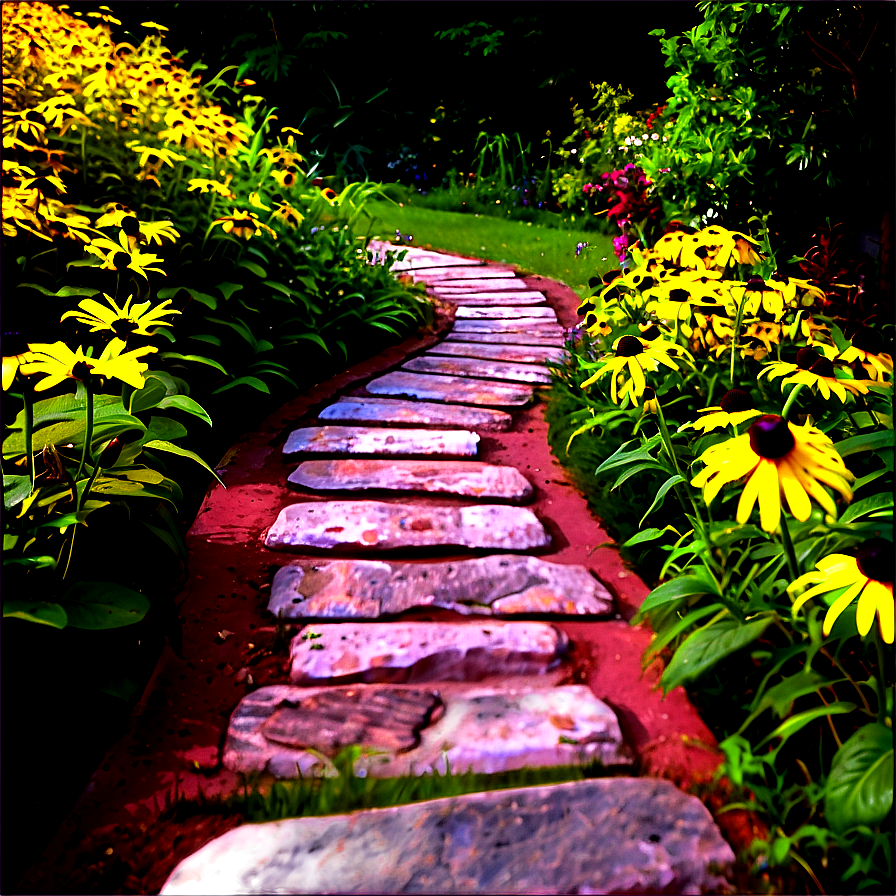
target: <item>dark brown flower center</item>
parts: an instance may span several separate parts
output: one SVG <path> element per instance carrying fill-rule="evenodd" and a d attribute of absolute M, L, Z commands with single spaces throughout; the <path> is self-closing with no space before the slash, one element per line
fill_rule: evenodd
<path fill-rule="evenodd" d="M 79 361 L 73 365 L 71 372 L 73 378 L 86 383 L 91 381 L 94 377 L 91 365 L 83 361 Z"/>
<path fill-rule="evenodd" d="M 799 368 L 805 370 L 811 370 L 813 366 L 820 358 L 817 352 L 809 347 L 804 347 L 799 349 L 796 356 L 796 363 Z"/>
<path fill-rule="evenodd" d="M 879 332 L 873 328 L 867 327 L 862 327 L 853 338 L 852 343 L 854 347 L 868 353 L 877 355 L 881 353 L 883 349 L 883 341 Z"/>
<path fill-rule="evenodd" d="M 753 451 L 762 458 L 773 460 L 784 456 L 794 447 L 795 441 L 788 424 L 783 418 L 777 415 L 764 415 L 756 420 L 749 428 L 750 445 Z"/>
<path fill-rule="evenodd" d="M 126 270 L 131 262 L 131 258 L 129 254 L 122 252 L 116 252 L 113 258 L 113 265 L 117 271 L 122 271 Z"/>
<path fill-rule="evenodd" d="M 127 340 L 128 336 L 137 329 L 137 325 L 133 320 L 120 318 L 112 323 L 112 329 L 117 337 L 121 339 Z"/>
<path fill-rule="evenodd" d="M 621 338 L 616 349 L 616 355 L 624 357 L 633 357 L 644 352 L 644 348 L 640 340 L 635 337 L 630 335 L 626 335 Z"/>
<path fill-rule="evenodd" d="M 121 219 L 120 225 L 122 230 L 129 236 L 136 236 L 139 232 L 139 220 L 134 216 L 126 216 Z"/>
<path fill-rule="evenodd" d="M 642 330 L 641 334 L 643 339 L 653 340 L 661 337 L 661 333 L 656 324 L 651 324 L 647 326 L 647 328 Z"/>
<path fill-rule="evenodd" d="M 834 368 L 832 363 L 827 357 L 821 357 L 810 367 L 810 372 L 820 377 L 834 378 Z"/>
<path fill-rule="evenodd" d="M 756 276 L 748 278 L 746 287 L 747 291 L 754 292 L 775 291 L 772 287 L 768 286 L 762 278 Z"/>
<path fill-rule="evenodd" d="M 856 558 L 858 567 L 863 575 L 880 582 L 892 583 L 894 579 L 894 546 L 892 542 L 883 538 L 875 537 L 864 541 L 859 548 Z"/>
<path fill-rule="evenodd" d="M 720 399 L 720 405 L 725 412 L 730 414 L 736 412 L 754 409 L 755 405 L 749 391 L 738 389 L 733 389 L 726 392 Z"/>

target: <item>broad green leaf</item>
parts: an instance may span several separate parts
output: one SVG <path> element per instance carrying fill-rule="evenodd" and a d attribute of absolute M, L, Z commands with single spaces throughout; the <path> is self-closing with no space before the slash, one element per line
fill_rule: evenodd
<path fill-rule="evenodd" d="M 84 423 L 72 421 L 44 427 L 34 433 L 32 439 L 32 450 L 37 452 L 48 446 L 59 446 L 71 444 L 78 446 L 82 444 L 85 431 Z M 145 426 L 136 418 L 126 414 L 114 414 L 95 422 L 91 442 L 92 448 L 122 433 L 136 430 L 145 431 Z M 15 432 L 4 441 L 2 451 L 4 457 L 10 457 L 25 453 L 24 433 Z"/>
<path fill-rule="evenodd" d="M 265 270 L 261 266 L 254 262 L 243 259 L 237 265 L 237 266 L 248 270 L 260 278 L 264 279 L 267 275 Z"/>
<path fill-rule="evenodd" d="M 621 545 L 622 548 L 628 548 L 640 544 L 655 540 L 663 535 L 667 531 L 669 531 L 669 527 L 662 529 L 651 527 L 637 533 Z"/>
<path fill-rule="evenodd" d="M 213 296 L 185 286 L 165 287 L 157 292 L 157 296 L 162 299 L 173 298 L 178 292 L 182 290 L 188 294 L 192 299 L 208 307 L 212 310 L 215 310 L 217 305 L 217 299 Z"/>
<path fill-rule="evenodd" d="M 881 516 L 883 511 L 894 507 L 894 496 L 890 493 L 878 493 L 856 502 L 848 507 L 840 517 L 839 523 L 844 524 L 852 522 L 864 516 Z"/>
<path fill-rule="evenodd" d="M 665 694 L 678 685 L 695 680 L 726 657 L 740 650 L 760 637 L 773 620 L 769 615 L 743 623 L 729 616 L 708 627 L 697 631 L 690 636 L 679 646 L 662 676 L 661 685 Z"/>
<path fill-rule="evenodd" d="M 188 433 L 187 429 L 179 422 L 167 417 L 157 416 L 152 416 L 146 432 L 141 440 L 141 444 L 144 444 L 148 441 L 159 439 L 170 441 L 186 436 Z"/>
<path fill-rule="evenodd" d="M 873 722 L 864 726 L 854 733 L 835 754 L 827 781 L 824 806 L 826 819 L 834 831 L 839 833 L 859 825 L 876 826 L 888 816 L 893 806 L 894 760 L 893 730 L 878 722 Z"/>
<path fill-rule="evenodd" d="M 643 524 L 647 517 L 657 508 L 662 505 L 664 499 L 669 490 L 679 483 L 685 483 L 684 478 L 678 474 L 674 474 L 662 484 L 658 490 L 652 503 L 640 521 L 639 526 Z"/>
<path fill-rule="evenodd" d="M 194 452 L 163 440 L 153 440 L 153 441 L 145 443 L 145 447 L 167 452 L 192 459 L 199 464 L 214 476 L 219 483 L 226 488 L 223 482 L 213 469 L 198 455 Z"/>
<path fill-rule="evenodd" d="M 224 296 L 225 300 L 229 300 L 234 293 L 243 289 L 243 284 L 224 281 L 224 282 L 217 284 L 215 288 L 219 290 Z"/>
<path fill-rule="evenodd" d="M 217 394 L 242 384 L 248 385 L 262 392 L 269 394 L 270 392 L 269 387 L 261 380 L 255 377 L 249 376 L 243 376 L 236 379 L 215 390 L 212 394 Z"/>
<path fill-rule="evenodd" d="M 873 451 L 881 449 L 894 447 L 894 430 L 882 430 L 880 431 L 858 435 L 835 443 L 834 447 L 839 455 L 843 458 L 862 451 Z"/>
<path fill-rule="evenodd" d="M 84 421 L 86 413 L 86 399 L 69 393 L 60 396 L 35 402 L 33 406 L 33 429 L 57 422 L 77 420 Z M 103 394 L 94 395 L 93 412 L 95 421 L 111 414 L 124 413 L 125 409 L 119 396 Z M 10 428 L 16 430 L 24 430 L 25 422 L 24 410 L 19 412 Z"/>
<path fill-rule="evenodd" d="M 824 687 L 844 681 L 843 678 L 831 680 L 810 669 L 804 669 L 799 672 L 789 676 L 782 681 L 770 688 L 764 693 L 747 720 L 741 727 L 741 731 L 751 722 L 767 709 L 772 709 L 779 719 L 792 712 L 793 703 L 798 698 L 814 692 Z"/>
<path fill-rule="evenodd" d="M 92 581 L 82 581 L 70 586 L 60 598 L 65 608 L 69 625 L 76 628 L 95 630 L 117 628 L 133 624 L 142 620 L 150 608 L 150 601 L 143 594 L 114 582 Z"/>
<path fill-rule="evenodd" d="M 879 469 L 861 477 L 855 481 L 852 486 L 852 491 L 857 492 L 862 488 L 879 478 L 886 475 L 889 471 L 885 469 Z"/>
<path fill-rule="evenodd" d="M 68 622 L 66 611 L 59 604 L 45 601 L 10 600 L 3 602 L 3 617 L 19 618 L 36 623 L 50 626 L 59 629 L 65 628 Z"/>
<path fill-rule="evenodd" d="M 31 492 L 31 480 L 30 476 L 12 475 L 3 474 L 3 505 L 5 510 L 9 510 L 23 501 Z"/>
<path fill-rule="evenodd" d="M 639 463 L 625 469 L 609 490 L 613 491 L 620 486 L 631 477 L 641 472 L 652 471 L 667 472 L 665 468 L 658 462 L 652 461 L 653 462 Z"/>
<path fill-rule="evenodd" d="M 57 292 L 53 292 L 37 284 L 29 283 L 21 283 L 18 288 L 31 288 L 47 296 L 60 297 L 91 297 L 99 293 L 99 290 L 85 287 L 65 286 L 61 287 Z"/>
<path fill-rule="evenodd" d="M 148 376 L 142 389 L 135 389 L 129 399 L 129 413 L 134 414 L 157 406 L 160 401 L 167 396 L 167 388 L 164 382 L 154 377 Z"/>
<path fill-rule="evenodd" d="M 639 610 L 639 614 L 667 603 L 685 598 L 707 594 L 719 596 L 718 586 L 704 567 L 700 566 L 692 573 L 676 577 L 654 589 L 644 600 Z"/>
<path fill-rule="evenodd" d="M 814 720 L 828 715 L 843 714 L 856 710 L 856 705 L 847 701 L 841 701 L 825 706 L 820 706 L 797 714 L 787 719 L 756 746 L 761 747 L 775 738 L 781 738 L 782 745 L 788 738 Z"/>
<path fill-rule="evenodd" d="M 222 342 L 219 337 L 209 334 L 190 335 L 188 338 L 198 341 L 217 346 L 221 346 Z"/>
<path fill-rule="evenodd" d="M 196 362 L 204 364 L 215 368 L 226 375 L 228 373 L 223 366 L 217 362 L 204 356 L 192 354 L 183 354 L 175 352 L 164 352 L 157 355 L 161 359 L 171 359 Z"/>
<path fill-rule="evenodd" d="M 91 488 L 91 495 L 115 495 L 125 497 L 140 497 L 164 500 L 176 507 L 176 501 L 169 486 L 173 481 L 164 478 L 161 484 L 99 476 Z M 83 490 L 80 482 L 79 491 Z"/>
<path fill-rule="evenodd" d="M 176 395 L 170 395 L 158 404 L 158 408 L 162 409 L 167 408 L 172 408 L 189 413 L 203 420 L 211 427 L 212 422 L 206 411 L 193 399 L 185 395 L 180 394 Z"/>
<path fill-rule="evenodd" d="M 47 568 L 54 569 L 56 566 L 56 559 L 48 555 L 42 555 L 38 556 L 32 556 L 17 558 L 3 560 L 3 565 L 13 565 L 22 566 L 29 569 L 36 569 Z"/>
<path fill-rule="evenodd" d="M 722 604 L 712 603 L 707 606 L 696 609 L 677 619 L 675 623 L 659 632 L 646 649 L 642 658 L 642 665 L 680 634 L 693 626 L 698 622 L 713 613 L 717 613 L 723 609 Z"/>

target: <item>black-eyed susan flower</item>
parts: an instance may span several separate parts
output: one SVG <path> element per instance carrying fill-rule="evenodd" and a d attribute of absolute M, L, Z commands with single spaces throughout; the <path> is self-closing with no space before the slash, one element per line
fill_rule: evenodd
<path fill-rule="evenodd" d="M 695 310 L 693 314 L 693 328 L 689 338 L 690 348 L 695 352 L 711 353 L 717 358 L 729 350 L 730 342 L 734 335 L 733 321 L 721 314 L 705 314 Z"/>
<path fill-rule="evenodd" d="M 164 163 L 170 167 L 174 168 L 174 161 L 185 161 L 186 157 L 172 150 L 161 147 L 152 147 L 141 144 L 137 141 L 129 141 L 126 145 L 132 151 L 140 154 L 138 164 L 142 169 L 148 166 L 160 166 Z"/>
<path fill-rule="evenodd" d="M 230 233 L 239 238 L 248 240 L 258 232 L 264 231 L 276 239 L 277 235 L 273 229 L 259 220 L 255 213 L 235 211 L 232 215 L 219 218 L 212 222 L 212 226 L 220 225 L 225 233 Z"/>
<path fill-rule="evenodd" d="M 731 389 L 722 395 L 718 405 L 701 410 L 702 417 L 695 421 L 680 426 L 681 430 L 691 428 L 707 432 L 731 425 L 735 426 L 749 419 L 762 416 L 763 412 L 756 408 L 753 398 L 747 390 L 737 389 Z"/>
<path fill-rule="evenodd" d="M 148 280 L 146 271 L 153 271 L 166 275 L 162 269 L 150 265 L 163 260 L 156 255 L 142 252 L 129 246 L 129 237 L 125 231 L 121 230 L 119 234 L 119 240 L 117 244 L 112 240 L 107 238 L 96 238 L 86 247 L 86 251 L 102 259 L 103 263 L 101 268 L 105 270 L 114 270 L 121 273 L 129 269 Z"/>
<path fill-rule="evenodd" d="M 265 205 L 258 192 L 251 192 L 249 195 L 249 202 L 252 206 L 266 211 L 270 211 L 270 206 Z"/>
<path fill-rule="evenodd" d="M 824 620 L 822 630 L 824 636 L 829 635 L 837 619 L 850 603 L 858 599 L 856 618 L 857 632 L 864 637 L 869 633 L 876 615 L 882 639 L 889 644 L 894 643 L 894 602 L 893 589 L 894 567 L 894 542 L 881 538 L 870 538 L 859 545 L 855 556 L 844 554 L 832 554 L 817 562 L 816 570 L 799 577 L 787 589 L 791 595 L 808 585 L 813 585 L 794 602 L 792 612 L 794 616 L 807 601 L 815 597 L 845 588 L 846 590 L 831 603 Z"/>
<path fill-rule="evenodd" d="M 772 344 L 779 345 L 782 326 L 778 323 L 756 320 L 749 324 L 744 331 L 744 338 L 748 341 L 741 349 L 742 355 L 752 357 L 759 362 L 772 352 Z"/>
<path fill-rule="evenodd" d="M 18 332 L 9 331 L 2 334 L 2 391 L 6 391 L 10 388 L 21 365 L 32 359 L 32 355 L 27 344 Z"/>
<path fill-rule="evenodd" d="M 121 226 L 121 221 L 123 217 L 136 215 L 129 207 L 120 203 L 108 203 L 104 208 L 104 213 L 95 222 L 97 227 L 116 226 Z"/>
<path fill-rule="evenodd" d="M 304 217 L 301 213 L 287 202 L 278 202 L 274 211 L 272 217 L 282 221 L 288 226 L 294 229 L 300 224 Z"/>
<path fill-rule="evenodd" d="M 180 237 L 180 234 L 169 220 L 152 222 L 140 222 L 140 232 L 144 236 L 148 243 L 154 243 L 161 247 L 165 241 L 173 243 Z"/>
<path fill-rule="evenodd" d="M 822 345 L 817 345 L 826 354 L 820 354 L 812 347 L 806 346 L 799 349 L 794 363 L 780 362 L 773 362 L 765 366 L 758 377 L 766 376 L 771 380 L 782 376 L 781 386 L 798 383 L 809 386 L 826 400 L 834 393 L 844 404 L 848 394 L 868 394 L 870 382 L 843 377 L 837 377 L 833 363 L 830 357 L 834 350 Z"/>
<path fill-rule="evenodd" d="M 894 367 L 892 355 L 883 351 L 885 347 L 880 331 L 867 327 L 862 327 L 851 340 L 851 345 L 839 355 L 837 359 L 846 363 L 857 362 L 864 368 L 869 379 L 883 382 L 887 376 L 892 377 Z"/>
<path fill-rule="evenodd" d="M 188 181 L 188 192 L 197 190 L 201 193 L 213 192 L 229 198 L 234 198 L 234 195 L 226 183 L 221 183 L 218 181 L 200 178 L 193 178 Z"/>
<path fill-rule="evenodd" d="M 149 328 L 168 323 L 165 316 L 180 314 L 178 310 L 168 307 L 171 303 L 170 298 L 153 308 L 149 301 L 133 304 L 133 296 L 129 297 L 121 309 L 110 296 L 102 294 L 108 305 L 104 305 L 94 299 L 86 299 L 79 302 L 80 311 L 72 310 L 62 315 L 61 320 L 72 318 L 90 327 L 90 332 L 111 331 L 118 341 L 118 348 L 123 348 L 129 336 L 136 335 L 150 336 L 155 331 Z"/>
<path fill-rule="evenodd" d="M 110 343 L 99 358 L 88 357 L 80 346 L 74 351 L 62 341 L 51 344 L 29 344 L 32 358 L 20 365 L 23 375 L 45 374 L 45 378 L 34 385 L 35 391 L 45 391 L 68 379 L 89 383 L 98 377 L 119 379 L 137 389 L 142 389 L 145 383 L 144 374 L 149 364 L 138 360 L 141 356 L 158 351 L 155 347 L 148 346 L 122 353 Z"/>
<path fill-rule="evenodd" d="M 779 526 L 783 500 L 796 520 L 805 521 L 810 517 L 812 499 L 832 517 L 836 517 L 836 505 L 823 486 L 832 487 L 848 503 L 854 496 L 848 484 L 856 478 L 846 467 L 829 438 L 817 428 L 791 424 L 778 415 L 763 415 L 754 422 L 746 433 L 709 448 L 699 458 L 706 466 L 690 483 L 704 490 L 704 500 L 710 505 L 724 485 L 736 483 L 745 478 L 736 512 L 736 520 L 742 524 L 747 521 L 758 499 L 761 525 L 766 532 L 775 532 Z"/>
<path fill-rule="evenodd" d="M 650 341 L 630 335 L 625 335 L 616 340 L 613 346 L 614 357 L 604 360 L 596 373 L 582 384 L 583 389 L 609 373 L 611 376 L 611 398 L 614 403 L 625 406 L 630 402 L 635 405 L 639 404 L 646 385 L 645 372 L 653 372 L 662 364 L 674 370 L 678 370 L 680 366 L 674 361 L 675 356 L 691 356 L 677 345 L 658 339 Z M 625 370 L 630 375 L 625 376 Z"/>

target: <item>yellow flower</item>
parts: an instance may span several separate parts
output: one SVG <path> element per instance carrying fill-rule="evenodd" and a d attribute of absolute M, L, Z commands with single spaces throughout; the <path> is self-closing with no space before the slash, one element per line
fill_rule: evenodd
<path fill-rule="evenodd" d="M 709 448 L 699 458 L 706 466 L 690 483 L 704 489 L 704 499 L 709 505 L 724 485 L 746 478 L 737 507 L 736 518 L 741 525 L 748 520 L 758 497 L 761 527 L 768 532 L 774 532 L 779 527 L 783 498 L 796 519 L 806 522 L 811 512 L 811 497 L 831 516 L 836 517 L 836 504 L 821 484 L 834 488 L 849 503 L 854 495 L 847 484 L 856 478 L 845 466 L 830 439 L 815 427 L 793 425 L 776 415 L 764 415 L 754 422 L 746 433 Z"/>
<path fill-rule="evenodd" d="M 614 403 L 626 406 L 630 400 L 633 405 L 638 405 L 646 387 L 645 372 L 655 371 L 659 363 L 678 371 L 678 366 L 673 359 L 674 355 L 683 355 L 689 357 L 688 353 L 676 345 L 657 339 L 651 341 L 630 335 L 624 335 L 615 342 L 613 348 L 616 357 L 603 361 L 597 372 L 582 384 L 583 389 L 607 374 L 611 374 L 611 398 Z M 631 377 L 626 379 L 623 374 L 626 369 Z M 621 393 L 618 386 L 622 385 Z"/>
<path fill-rule="evenodd" d="M 281 220 L 289 226 L 294 229 L 299 225 L 304 218 L 304 216 L 287 202 L 276 203 L 276 209 L 273 213 L 274 218 Z"/>
<path fill-rule="evenodd" d="M 140 153 L 140 157 L 138 163 L 141 168 L 145 168 L 148 165 L 159 166 L 163 163 L 174 169 L 174 161 L 185 161 L 187 157 L 177 153 L 172 150 L 159 147 L 151 147 L 139 144 L 139 141 L 131 141 L 126 144 L 129 149 L 136 153 Z"/>
<path fill-rule="evenodd" d="M 736 425 L 749 419 L 761 416 L 763 412 L 755 408 L 754 400 L 748 391 L 739 389 L 731 389 L 722 395 L 719 405 L 703 409 L 700 413 L 705 415 L 697 420 L 680 426 L 680 430 L 692 428 L 706 432 L 731 425 Z"/>
<path fill-rule="evenodd" d="M 892 355 L 883 352 L 884 344 L 880 332 L 867 326 L 858 331 L 852 339 L 850 347 L 843 351 L 837 359 L 846 363 L 858 361 L 865 370 L 870 379 L 883 382 L 887 375 L 892 376 L 894 367 Z"/>
<path fill-rule="evenodd" d="M 149 301 L 132 305 L 132 295 L 121 309 L 109 295 L 103 294 L 104 299 L 109 303 L 108 307 L 92 299 L 85 299 L 78 303 L 82 311 L 71 310 L 62 315 L 61 320 L 71 317 L 90 327 L 90 333 L 108 330 L 114 333 L 121 349 L 130 335 L 142 335 L 149 336 L 154 333 L 149 327 L 170 323 L 164 319 L 166 315 L 180 314 L 180 311 L 168 307 L 171 303 L 170 299 L 151 309 Z"/>
<path fill-rule="evenodd" d="M 825 400 L 829 399 L 832 393 L 838 397 L 842 403 L 846 403 L 847 393 L 858 394 L 868 394 L 870 381 L 864 381 L 847 378 L 836 378 L 833 364 L 830 358 L 818 354 L 813 348 L 806 346 L 797 351 L 795 364 L 783 362 L 773 362 L 765 366 L 758 377 L 767 376 L 772 379 L 783 376 L 781 386 L 798 383 L 810 386 L 815 391 L 819 392 Z M 819 346 L 823 351 L 826 346 Z"/>
<path fill-rule="evenodd" d="M 844 554 L 832 554 L 817 562 L 816 570 L 798 578 L 787 589 L 790 595 L 809 584 L 818 583 L 802 594 L 793 604 L 792 612 L 794 616 L 808 600 L 819 595 L 843 588 L 847 588 L 829 607 L 822 628 L 824 636 L 829 635 L 836 620 L 849 604 L 858 597 L 856 621 L 858 633 L 863 637 L 869 633 L 876 615 L 883 640 L 889 644 L 894 643 L 893 543 L 883 538 L 872 538 L 864 541 L 859 547 L 855 557 Z"/>
<path fill-rule="evenodd" d="M 163 259 L 153 254 L 142 253 L 138 250 L 129 248 L 129 237 L 125 231 L 121 230 L 119 234 L 119 244 L 108 238 L 99 238 L 92 241 L 90 245 L 86 246 L 86 251 L 103 260 L 102 270 L 114 270 L 120 273 L 126 270 L 131 270 L 147 279 L 146 271 L 153 271 L 166 275 L 162 269 L 148 266 Z"/>
<path fill-rule="evenodd" d="M 266 206 L 257 192 L 251 192 L 249 195 L 249 202 L 252 206 L 263 210 L 270 211 L 270 207 Z"/>
<path fill-rule="evenodd" d="M 35 391 L 45 391 L 68 379 L 89 382 L 95 377 L 102 377 L 119 379 L 137 389 L 142 389 L 145 384 L 144 373 L 148 368 L 148 364 L 137 360 L 140 356 L 158 351 L 155 347 L 147 346 L 122 354 L 110 342 L 98 360 L 85 355 L 81 346 L 73 352 L 63 341 L 50 344 L 30 344 L 29 348 L 33 354 L 32 358 L 21 366 L 22 373 L 26 375 L 45 373 L 46 377 L 34 386 Z"/>
<path fill-rule="evenodd" d="M 217 181 L 199 178 L 194 178 L 189 180 L 188 191 L 199 190 L 200 193 L 214 192 L 229 198 L 234 198 L 234 194 L 230 190 L 228 186 Z"/>
<path fill-rule="evenodd" d="M 118 203 L 108 203 L 104 208 L 104 213 L 96 222 L 96 227 L 115 226 L 121 226 L 122 219 L 127 216 L 134 216 L 135 214 L 129 207 Z"/>
<path fill-rule="evenodd" d="M 758 320 L 753 322 L 746 328 L 744 335 L 750 342 L 740 350 L 742 355 L 752 357 L 759 362 L 771 352 L 772 343 L 779 344 L 782 327 L 776 323 L 769 323 Z"/>
<path fill-rule="evenodd" d="M 11 386 L 20 367 L 32 358 L 32 354 L 24 343 L 19 344 L 20 338 L 18 333 L 3 333 L 2 376 L 2 391 L 7 391 Z M 7 350 L 11 354 L 6 354 Z"/>
<path fill-rule="evenodd" d="M 234 211 L 232 215 L 220 218 L 212 222 L 212 226 L 220 225 L 225 233 L 232 233 L 237 237 L 248 240 L 256 233 L 263 230 L 276 239 L 277 235 L 275 231 L 258 219 L 257 215 L 251 212 Z"/>
<path fill-rule="evenodd" d="M 159 246 L 163 246 L 163 241 L 166 240 L 173 243 L 180 237 L 180 233 L 176 230 L 171 222 L 167 220 L 155 222 L 142 222 L 140 225 L 140 232 L 146 238 L 149 243 L 155 243 Z"/>

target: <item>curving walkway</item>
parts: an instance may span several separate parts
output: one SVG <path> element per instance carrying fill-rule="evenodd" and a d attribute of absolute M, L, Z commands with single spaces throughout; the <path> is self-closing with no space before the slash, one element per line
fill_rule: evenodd
<path fill-rule="evenodd" d="M 136 829 L 149 836 L 165 792 L 175 783 L 186 796 L 233 792 L 243 774 L 259 772 L 283 778 L 334 773 L 333 759 L 345 746 L 363 745 L 356 774 L 384 776 L 600 764 L 607 776 L 552 786 L 496 791 L 360 813 L 208 830 L 203 849 L 194 836 L 187 853 L 174 842 L 153 873 L 131 883 L 169 893 L 256 893 L 701 892 L 725 889 L 735 857 L 704 804 L 686 792 L 709 782 L 719 762 L 712 736 L 678 688 L 664 702 L 639 664 L 650 633 L 627 625 L 647 589 L 623 564 L 548 450 L 537 391 L 551 379 L 545 361 L 558 359 L 578 300 L 571 290 L 540 278 L 522 278 L 510 267 L 411 248 L 395 268 L 426 285 L 441 306 L 435 335 L 413 339 L 323 385 L 284 408 L 233 448 L 218 470 L 228 487 L 211 489 L 189 535 L 191 575 L 181 612 L 186 620 L 182 656 L 167 648 L 125 738 L 111 752 L 48 854 L 27 880 L 29 891 L 53 892 L 48 883 L 83 883 L 86 852 Z M 286 627 L 292 634 L 287 661 L 275 643 Z M 749 835 L 729 824 L 726 833 L 738 848 Z M 394 249 L 377 242 L 374 257 Z"/>

